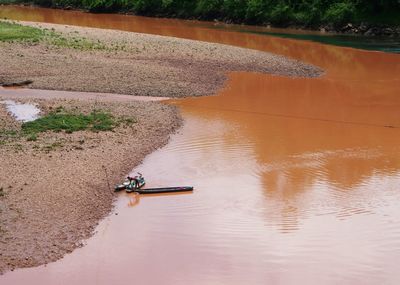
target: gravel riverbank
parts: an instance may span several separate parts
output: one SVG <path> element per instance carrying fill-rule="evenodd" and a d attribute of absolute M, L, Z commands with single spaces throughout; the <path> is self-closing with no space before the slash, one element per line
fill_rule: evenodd
<path fill-rule="evenodd" d="M 101 48 L 92 50 L 79 50 L 43 43 L 0 43 L 0 83 L 11 83 L 29 80 L 33 82 L 28 88 L 58 90 L 114 93 L 145 96 L 182 97 L 208 95 L 213 94 L 225 84 L 227 71 L 244 71 L 270 73 L 280 75 L 302 77 L 314 77 L 323 73 L 320 69 L 300 62 L 264 52 L 218 44 L 208 43 L 190 40 L 120 31 L 49 24 L 40 24 L 25 22 L 24 24 L 56 32 L 69 39 L 84 38 L 93 43 L 100 43 Z"/>

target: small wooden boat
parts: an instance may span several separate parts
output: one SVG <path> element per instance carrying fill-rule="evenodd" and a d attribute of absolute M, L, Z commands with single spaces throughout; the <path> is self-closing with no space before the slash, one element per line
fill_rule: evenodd
<path fill-rule="evenodd" d="M 140 189 L 136 189 L 132 192 L 135 192 L 141 194 L 148 194 L 167 193 L 182 192 L 193 191 L 194 188 L 191 186 L 184 186 L 180 187 L 170 187 L 154 188 Z"/>
<path fill-rule="evenodd" d="M 143 189 L 142 188 L 145 184 L 145 180 L 141 173 L 138 173 L 138 175 L 132 176 L 128 176 L 126 180 L 122 184 L 116 185 L 114 189 L 117 192 L 125 189 L 127 193 L 130 193 L 135 192 L 141 194 L 150 194 L 165 193 L 182 192 L 193 191 L 193 187 L 191 186 L 173 187 L 151 188 Z"/>

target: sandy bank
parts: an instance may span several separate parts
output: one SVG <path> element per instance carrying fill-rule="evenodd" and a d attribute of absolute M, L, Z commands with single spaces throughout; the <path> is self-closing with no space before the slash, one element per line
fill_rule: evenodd
<path fill-rule="evenodd" d="M 116 116 L 127 116 L 137 119 L 137 123 L 128 126 L 123 124 L 112 132 L 98 132 L 82 131 L 71 134 L 59 133 L 48 133 L 40 135 L 37 141 L 28 141 L 23 137 L 8 138 L 0 133 L 0 156 L 1 160 L 0 175 L 1 179 L 0 212 L 0 273 L 14 268 L 35 266 L 57 260 L 80 245 L 82 240 L 90 236 L 99 220 L 110 212 L 114 195 L 108 188 L 108 182 L 112 186 L 116 183 L 148 154 L 167 143 L 170 134 L 180 126 L 181 120 L 175 107 L 155 102 L 136 102 L 116 103 L 93 101 L 51 100 L 34 100 L 45 114 L 60 105 L 70 110 L 78 110 L 85 113 L 90 112 L 94 106 L 98 109 L 109 111 Z M 3 104 L 0 104 L 0 130 L 18 130 L 21 126 L 7 112 Z"/>
<path fill-rule="evenodd" d="M 207 95 L 213 94 L 224 85 L 227 71 L 249 71 L 270 73 L 280 75 L 308 77 L 321 75 L 320 69 L 300 62 L 264 52 L 229 46 L 168 37 L 119 31 L 48 24 L 25 23 L 27 25 L 49 29 L 61 34 L 67 38 L 82 37 L 105 46 L 106 50 L 91 50 L 83 51 L 41 43 L 34 44 L 0 43 L 0 82 L 7 83 L 28 80 L 33 80 L 29 88 L 42 89 L 82 91 L 114 93 L 147 96 L 181 97 Z"/>

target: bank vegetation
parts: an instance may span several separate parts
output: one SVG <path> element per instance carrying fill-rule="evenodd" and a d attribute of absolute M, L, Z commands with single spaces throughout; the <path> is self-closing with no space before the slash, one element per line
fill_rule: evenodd
<path fill-rule="evenodd" d="M 396 0 L 304 0 L 300 1 L 282 0 L 29 0 L 0 0 L 4 3 L 32 3 L 42 6 L 50 7 L 83 9 L 93 12 L 129 12 L 141 15 L 212 20 L 216 19 L 228 22 L 252 24 L 271 24 L 277 26 L 298 26 L 312 28 L 319 28 L 323 26 L 328 29 L 334 29 L 339 30 L 349 23 L 364 27 L 395 27 L 400 25 L 400 1 Z M 383 30 L 383 33 L 397 34 L 396 28 L 392 30 Z"/>

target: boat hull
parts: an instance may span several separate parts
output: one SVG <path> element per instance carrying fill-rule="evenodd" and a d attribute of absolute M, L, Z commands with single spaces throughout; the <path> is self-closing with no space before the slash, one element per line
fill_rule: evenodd
<path fill-rule="evenodd" d="M 141 194 L 152 194 L 165 193 L 184 192 L 193 191 L 194 188 L 191 186 L 184 186 L 182 187 L 170 187 L 156 188 L 140 189 L 136 189 L 134 192 Z"/>

